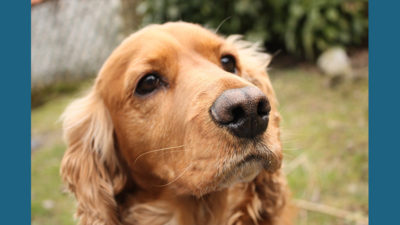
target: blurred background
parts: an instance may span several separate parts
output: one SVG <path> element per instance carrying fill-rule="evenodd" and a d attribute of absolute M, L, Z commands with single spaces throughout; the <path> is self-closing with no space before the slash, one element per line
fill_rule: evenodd
<path fill-rule="evenodd" d="M 68 103 L 89 88 L 101 66 L 113 49 L 129 34 L 148 24 L 180 20 L 199 23 L 224 35 L 243 34 L 246 40 L 260 42 L 273 57 L 268 71 L 278 97 L 282 117 L 282 135 L 285 159 L 284 168 L 292 193 L 294 203 L 299 209 L 296 225 L 368 224 L 368 0 L 240 0 L 234 1 L 188 0 L 31 0 L 31 96 L 32 134 L 31 149 L 32 153 L 31 222 L 36 225 L 61 225 L 74 224 L 73 216 L 75 204 L 73 198 L 64 191 L 59 174 L 59 164 L 65 149 L 61 136 L 61 125 L 57 120 Z"/>

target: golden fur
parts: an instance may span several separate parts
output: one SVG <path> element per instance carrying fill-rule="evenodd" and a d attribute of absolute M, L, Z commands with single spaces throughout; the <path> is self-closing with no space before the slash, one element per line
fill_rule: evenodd
<path fill-rule="evenodd" d="M 197 25 L 181 22 L 175 22 L 162 25 L 151 25 L 131 35 L 112 53 L 103 66 L 94 85 L 86 97 L 77 100 L 68 107 L 62 116 L 64 133 L 68 148 L 62 161 L 61 174 L 64 181 L 77 200 L 77 217 L 82 225 L 129 225 L 207 225 L 290 224 L 292 215 L 286 202 L 287 195 L 286 182 L 281 169 L 282 153 L 279 129 L 280 116 L 277 110 L 277 100 L 266 71 L 270 56 L 260 52 L 258 46 L 242 40 L 237 36 L 231 36 L 225 39 Z M 267 130 L 259 140 L 246 144 L 212 122 L 208 110 L 215 100 L 224 90 L 255 85 L 265 93 L 271 104 L 270 122 Z M 134 96 L 134 90 L 138 81 L 144 74 L 156 71 L 168 80 L 168 86 L 146 97 Z M 269 156 L 270 166 L 268 170 L 258 171 L 251 165 L 238 169 L 234 165 L 247 154 L 261 151 Z M 219 60 L 222 54 L 232 54 L 237 60 L 238 76 L 221 69 Z M 246 176 L 254 172 L 253 178 Z"/>

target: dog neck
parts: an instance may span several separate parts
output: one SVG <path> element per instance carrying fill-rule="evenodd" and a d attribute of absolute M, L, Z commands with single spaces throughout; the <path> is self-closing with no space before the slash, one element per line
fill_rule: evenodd
<path fill-rule="evenodd" d="M 227 198 L 228 190 L 227 189 L 220 191 L 211 193 L 200 197 L 190 196 L 174 196 L 174 193 L 170 191 L 165 191 L 158 193 L 137 193 L 129 197 L 132 200 L 125 203 L 127 207 L 122 212 L 122 218 L 124 218 L 124 224 L 147 225 L 145 224 L 162 225 L 214 225 L 223 224 L 228 212 L 227 208 L 228 200 Z M 146 196 L 145 201 L 135 196 Z M 153 196 L 153 198 L 148 198 L 148 196 Z"/>

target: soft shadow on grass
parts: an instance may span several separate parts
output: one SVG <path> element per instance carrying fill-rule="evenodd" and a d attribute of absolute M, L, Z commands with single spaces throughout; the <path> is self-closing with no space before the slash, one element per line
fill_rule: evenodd
<path fill-rule="evenodd" d="M 339 86 L 335 89 L 326 88 L 324 78 L 315 72 L 303 69 L 270 71 L 271 78 L 280 103 L 280 110 L 283 118 L 282 125 L 282 138 L 284 146 L 285 165 L 284 170 L 287 174 L 290 187 L 294 198 L 329 206 L 364 216 L 368 214 L 368 82 L 364 80 L 348 85 Z M 69 194 L 64 193 L 59 174 L 59 166 L 65 147 L 61 139 L 61 125 L 56 122 L 66 105 L 82 92 L 76 92 L 60 96 L 32 110 L 32 137 L 41 137 L 43 142 L 32 154 L 32 224 L 49 225 L 68 225 L 73 224 L 74 200 Z M 300 225 L 343 224 L 358 224 L 352 221 L 321 213 L 300 208 L 296 224 Z M 89 87 L 86 83 L 80 90 Z"/>

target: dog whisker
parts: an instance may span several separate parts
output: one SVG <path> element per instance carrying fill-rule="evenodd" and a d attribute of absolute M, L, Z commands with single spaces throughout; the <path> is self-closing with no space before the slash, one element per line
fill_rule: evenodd
<path fill-rule="evenodd" d="M 232 16 L 229 16 L 223 20 L 218 26 L 215 31 L 216 34 L 218 31 L 224 23 L 228 20 L 232 18 Z"/>
<path fill-rule="evenodd" d="M 203 194 L 200 198 L 203 203 L 204 207 L 209 215 L 210 215 L 210 216 L 213 220 L 215 217 L 213 212 L 207 202 L 204 198 L 204 196 Z"/>
<path fill-rule="evenodd" d="M 184 169 L 180 175 L 179 175 L 174 179 L 166 184 L 160 185 L 154 185 L 157 187 L 164 187 L 170 185 L 175 182 L 184 175 L 185 171 L 186 173 L 187 171 L 193 164 L 192 163 L 190 164 Z"/>
<path fill-rule="evenodd" d="M 140 158 L 148 154 L 157 152 L 170 150 L 173 149 L 183 148 L 184 146 L 185 145 L 181 145 L 179 146 L 169 147 L 153 150 L 146 152 L 145 152 L 141 154 L 137 157 L 136 158 L 133 163 L 132 166 L 134 166 L 139 158 Z M 181 149 L 183 150 L 179 150 L 169 151 L 170 152 L 179 151 L 183 151 L 186 149 Z"/>

